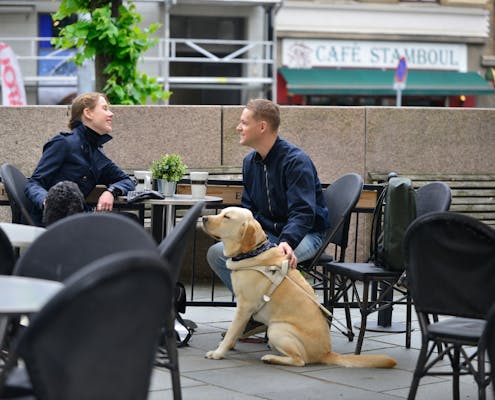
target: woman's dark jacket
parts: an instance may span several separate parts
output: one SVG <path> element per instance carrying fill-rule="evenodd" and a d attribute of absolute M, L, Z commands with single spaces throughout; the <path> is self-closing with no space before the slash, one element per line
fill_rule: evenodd
<path fill-rule="evenodd" d="M 124 196 L 128 191 L 135 189 L 134 181 L 104 154 L 102 145 L 113 138 L 108 134 L 100 135 L 80 122 L 71 132 L 62 132 L 53 138 L 44 145 L 42 156 L 34 172 L 26 185 L 25 193 L 34 205 L 31 214 L 36 224 L 41 222 L 43 205 L 48 189 L 57 183 L 66 180 L 76 183 L 85 197 L 99 184 L 114 188 Z"/>

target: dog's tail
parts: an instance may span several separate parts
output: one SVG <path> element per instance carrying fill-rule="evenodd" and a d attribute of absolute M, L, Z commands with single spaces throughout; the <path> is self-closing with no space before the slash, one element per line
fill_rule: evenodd
<path fill-rule="evenodd" d="M 345 355 L 331 352 L 327 354 L 327 355 L 322 362 L 326 364 L 332 364 L 344 367 L 371 368 L 392 368 L 398 363 L 394 359 L 388 356 L 384 355 L 363 355 L 347 354 Z"/>

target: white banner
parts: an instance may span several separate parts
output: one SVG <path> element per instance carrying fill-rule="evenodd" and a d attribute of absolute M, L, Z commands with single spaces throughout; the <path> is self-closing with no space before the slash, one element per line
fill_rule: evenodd
<path fill-rule="evenodd" d="M 2 104 L 7 106 L 22 105 L 27 105 L 25 90 L 22 76 L 15 53 L 12 50 L 7 44 L 0 42 L 0 75 L 2 86 Z"/>

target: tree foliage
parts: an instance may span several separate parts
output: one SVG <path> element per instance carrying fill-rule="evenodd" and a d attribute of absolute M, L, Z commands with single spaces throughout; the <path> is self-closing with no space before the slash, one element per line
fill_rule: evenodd
<path fill-rule="evenodd" d="M 137 13 L 134 4 L 130 3 L 126 6 L 122 4 L 122 0 L 62 0 L 59 9 L 53 16 L 53 21 L 60 21 L 74 14 L 81 16 L 78 21 L 62 28 L 59 37 L 52 41 L 57 48 L 74 48 L 78 50 L 73 61 L 80 66 L 88 59 L 95 59 L 95 72 L 96 90 L 105 92 L 112 104 L 144 104 L 149 97 L 154 102 L 167 99 L 171 93 L 164 91 L 162 85 L 158 83 L 156 78 L 150 77 L 146 74 L 138 71 L 137 64 L 140 58 L 145 51 L 156 44 L 157 40 L 150 37 L 161 25 L 157 23 L 151 24 L 148 28 L 142 29 L 138 26 L 142 19 L 141 15 Z"/>

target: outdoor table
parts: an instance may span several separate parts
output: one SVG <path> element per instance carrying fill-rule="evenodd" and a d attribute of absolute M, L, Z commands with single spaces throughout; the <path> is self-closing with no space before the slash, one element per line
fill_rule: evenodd
<path fill-rule="evenodd" d="M 8 275 L 0 275 L 0 315 L 27 315 L 39 311 L 51 297 L 57 293 L 64 285 L 60 282 L 28 277 Z"/>
<path fill-rule="evenodd" d="M 65 286 L 60 282 L 28 277 L 8 275 L 0 275 L 0 345 L 3 346 L 9 316 L 27 316 L 38 311 L 58 292 Z"/>
<path fill-rule="evenodd" d="M 35 226 L 19 224 L 11 223 L 0 223 L 0 227 L 5 233 L 9 239 L 13 247 L 18 247 L 20 248 L 25 247 L 32 243 L 35 239 L 45 231 L 45 228 Z"/>
<path fill-rule="evenodd" d="M 203 198 L 194 198 L 190 195 L 176 194 L 176 195 L 162 199 L 147 199 L 142 202 L 146 204 L 150 204 L 152 208 L 151 225 L 152 235 L 159 244 L 164 237 L 168 234 L 175 224 L 175 210 L 176 206 L 192 206 L 199 201 L 205 201 L 205 203 L 219 203 L 223 201 L 222 197 L 212 196 L 206 196 Z"/>

